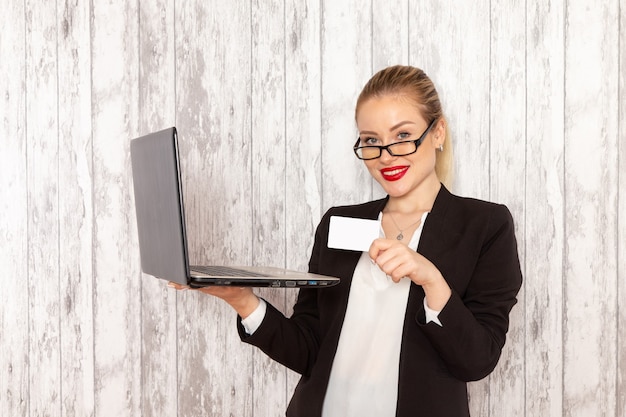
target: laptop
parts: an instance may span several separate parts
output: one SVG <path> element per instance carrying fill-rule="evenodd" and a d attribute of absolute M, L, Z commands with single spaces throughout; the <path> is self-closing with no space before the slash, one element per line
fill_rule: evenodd
<path fill-rule="evenodd" d="M 215 265 L 211 266 L 189 266 L 184 210 L 177 132 L 175 126 L 131 140 L 130 147 L 140 254 L 142 271 L 148 275 L 196 288 L 208 286 L 234 286 L 292 288 L 311 287 L 318 288 L 329 287 L 339 283 L 339 278 L 272 267 L 259 267 L 243 266 L 231 267 Z"/>

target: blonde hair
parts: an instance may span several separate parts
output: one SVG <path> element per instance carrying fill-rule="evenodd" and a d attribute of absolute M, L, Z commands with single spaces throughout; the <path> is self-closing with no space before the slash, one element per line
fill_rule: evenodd
<path fill-rule="evenodd" d="M 435 171 L 440 181 L 447 187 L 451 187 L 453 178 L 453 164 L 451 139 L 448 124 L 443 113 L 441 103 L 435 87 L 432 81 L 421 69 L 415 67 L 398 65 L 386 68 L 375 74 L 365 85 L 358 98 L 355 111 L 355 119 L 362 104 L 370 98 L 376 98 L 388 95 L 394 95 L 403 96 L 413 101 L 417 106 L 422 116 L 427 123 L 437 120 L 443 120 L 445 127 L 445 136 L 442 152 L 437 152 L 436 158 Z"/>

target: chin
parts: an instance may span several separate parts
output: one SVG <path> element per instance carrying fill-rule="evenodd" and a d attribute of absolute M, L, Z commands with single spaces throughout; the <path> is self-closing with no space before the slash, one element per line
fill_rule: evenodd
<path fill-rule="evenodd" d="M 403 187 L 402 188 L 396 187 L 383 187 L 384 191 L 391 197 L 398 198 L 407 195 L 410 191 L 411 190 Z"/>

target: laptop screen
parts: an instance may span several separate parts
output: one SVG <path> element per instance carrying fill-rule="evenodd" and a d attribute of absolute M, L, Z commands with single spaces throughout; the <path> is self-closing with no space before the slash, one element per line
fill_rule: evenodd
<path fill-rule="evenodd" d="M 188 262 L 181 188 L 176 129 L 173 127 L 131 140 L 130 148 L 138 232 L 142 270 L 148 274 L 182 284 L 188 284 Z"/>

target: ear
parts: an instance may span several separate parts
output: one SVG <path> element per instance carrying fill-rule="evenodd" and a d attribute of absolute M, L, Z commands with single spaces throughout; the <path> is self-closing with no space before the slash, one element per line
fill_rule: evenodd
<path fill-rule="evenodd" d="M 432 142 L 434 147 L 437 148 L 444 144 L 446 136 L 446 120 L 442 116 L 433 128 L 432 131 L 433 135 L 432 136 Z"/>

